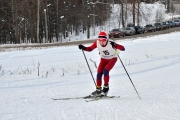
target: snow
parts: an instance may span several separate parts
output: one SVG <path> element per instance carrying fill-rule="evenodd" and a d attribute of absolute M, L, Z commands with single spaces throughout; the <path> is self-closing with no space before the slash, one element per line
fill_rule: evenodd
<path fill-rule="evenodd" d="M 116 41 L 116 42 L 125 46 L 126 50 L 119 53 L 119 55 L 131 79 L 141 98 L 139 98 L 119 59 L 110 73 L 110 88 L 109 95 L 121 96 L 119 98 L 107 99 L 91 102 L 86 102 L 82 99 L 74 100 L 69 100 L 55 101 L 51 98 L 81 97 L 86 96 L 95 90 L 95 86 L 83 54 L 76 45 L 44 48 L 40 48 L 12 49 L 9 51 L 1 49 L 0 56 L 0 120 L 180 120 L 180 94 L 180 80 L 179 76 L 180 66 L 180 32 L 175 32 L 173 33 L 143 38 L 120 40 Z M 90 38 L 96 38 L 98 33 L 102 28 L 106 31 L 109 31 L 109 29 L 119 27 L 115 18 L 119 18 L 117 14 L 111 14 L 110 22 L 108 21 L 102 26 L 96 27 L 96 36 L 93 36 L 93 30 L 92 28 Z M 93 74 L 93 78 L 96 78 L 96 69 L 95 64 L 91 61 L 95 61 L 97 66 L 99 62 L 99 55 L 96 48 L 93 52 L 85 52 L 90 67 Z M 151 13 L 145 10 L 146 6 L 140 9 L 153 18 L 148 21 L 142 20 L 141 22 L 143 26 L 147 22 L 154 22 L 156 7 L 164 11 L 164 6 L 157 4 L 157 6 L 153 5 L 154 9 L 151 9 L 151 4 L 147 6 L 151 11 Z M 73 35 L 69 38 L 63 39 L 63 42 L 86 39 L 86 34 L 79 33 L 78 37 Z M 119 6 L 114 5 L 113 13 L 118 13 Z M 132 18 L 128 18 L 127 22 L 131 22 Z M 169 17 L 166 13 L 164 20 Z M 92 44 L 85 44 L 86 47 Z M 0 45 L 4 47 L 9 45 Z"/>
<path fill-rule="evenodd" d="M 56 47 L 52 48 L 3 52 L 0 53 L 0 118 L 2 120 L 83 120 L 180 120 L 180 88 L 180 79 L 179 75 L 180 67 L 180 31 L 168 34 L 148 37 L 146 38 L 131 39 L 123 41 L 120 40 L 116 42 L 125 46 L 126 51 L 121 51 L 119 55 L 127 71 L 141 98 L 140 100 L 126 73 L 119 59 L 110 73 L 110 88 L 109 95 L 121 96 L 119 98 L 107 99 L 91 102 L 86 102 L 82 99 L 57 101 L 52 100 L 52 98 L 80 97 L 88 95 L 95 90 L 95 86 L 84 57 L 82 52 L 76 45 L 72 46 Z M 93 52 L 85 52 L 86 56 L 94 77 L 96 77 L 96 69 L 95 64 L 89 60 L 94 60 L 98 66 L 99 60 L 99 56 L 96 48 Z M 91 44 L 85 44 L 85 46 L 89 46 Z M 38 66 L 39 68 L 39 77 L 38 74 Z"/>

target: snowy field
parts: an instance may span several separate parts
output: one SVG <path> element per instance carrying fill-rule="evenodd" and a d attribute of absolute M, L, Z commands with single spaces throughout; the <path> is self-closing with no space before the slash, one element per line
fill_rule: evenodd
<path fill-rule="evenodd" d="M 119 43 L 125 46 L 126 51 L 121 51 L 119 55 L 123 62 L 139 94 L 142 99 L 139 98 L 128 77 L 120 61 L 118 60 L 114 68 L 110 73 L 110 88 L 109 95 L 121 96 L 120 98 L 104 99 L 98 101 L 86 102 L 82 99 L 74 100 L 54 101 L 52 98 L 80 97 L 88 95 L 96 89 L 82 52 L 77 46 L 71 46 L 57 47 L 44 49 L 4 52 L 0 52 L 0 120 L 179 120 L 180 118 L 180 53 L 180 32 L 176 32 L 174 33 L 144 38 L 140 38 L 135 40 L 117 41 Z M 95 64 L 91 61 L 95 61 L 98 66 L 99 60 L 99 56 L 96 48 L 93 52 L 84 52 L 87 58 L 94 76 L 96 76 L 96 69 Z M 91 44 L 86 44 L 87 46 Z"/>

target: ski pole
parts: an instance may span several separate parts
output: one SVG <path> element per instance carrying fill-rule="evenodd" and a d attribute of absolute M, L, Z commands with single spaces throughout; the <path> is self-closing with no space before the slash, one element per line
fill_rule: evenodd
<path fill-rule="evenodd" d="M 95 85 L 96 88 L 96 84 L 94 78 L 92 74 L 92 72 L 88 63 L 87 59 L 83 50 L 82 50 L 84 57 L 88 66 L 90 72 Z"/>
<path fill-rule="evenodd" d="M 136 92 L 139 98 L 141 99 L 133 83 L 125 67 L 120 57 L 119 58 L 119 54 L 118 57 L 122 65 L 128 76 Z"/>

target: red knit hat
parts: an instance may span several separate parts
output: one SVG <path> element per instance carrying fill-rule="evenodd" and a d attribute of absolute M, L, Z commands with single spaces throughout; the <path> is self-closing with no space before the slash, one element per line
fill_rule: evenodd
<path fill-rule="evenodd" d="M 107 41 L 107 35 L 105 31 L 101 31 L 98 36 L 98 40 L 101 41 Z"/>
<path fill-rule="evenodd" d="M 105 31 L 101 31 L 99 34 L 99 36 L 103 36 L 107 37 L 107 35 Z"/>

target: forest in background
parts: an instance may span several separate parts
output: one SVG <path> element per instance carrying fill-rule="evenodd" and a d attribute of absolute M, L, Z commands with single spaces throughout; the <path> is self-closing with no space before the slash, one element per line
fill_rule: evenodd
<path fill-rule="evenodd" d="M 38 43 L 43 43 L 62 42 L 62 39 L 69 36 L 69 34 L 76 33 L 77 36 L 80 30 L 84 33 L 87 30 L 87 37 L 89 37 L 88 32 L 92 26 L 99 26 L 103 25 L 105 21 L 109 18 L 112 11 L 112 4 L 118 4 L 122 7 L 118 14 L 121 14 L 121 22 L 122 26 L 126 26 L 127 12 L 127 4 L 131 8 L 132 16 L 132 22 L 138 24 L 139 24 L 139 16 L 142 16 L 142 11 L 140 14 L 140 4 L 143 0 L 101 0 L 44 0 L 0 0 L 0 44 Z M 167 0 L 166 4 L 167 8 L 167 12 L 173 12 L 176 10 L 173 6 L 172 1 Z M 152 5 L 154 1 L 150 0 L 145 0 L 145 2 Z"/>

